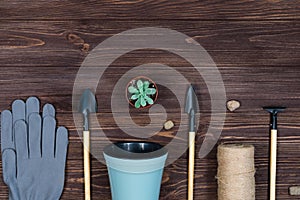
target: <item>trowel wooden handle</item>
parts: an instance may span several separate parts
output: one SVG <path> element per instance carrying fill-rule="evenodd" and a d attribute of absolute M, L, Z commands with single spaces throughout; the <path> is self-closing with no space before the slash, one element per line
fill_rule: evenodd
<path fill-rule="evenodd" d="M 85 194 L 85 200 L 89 200 L 91 199 L 90 186 L 90 132 L 88 131 L 83 131 L 83 135 L 84 153 L 84 176 Z"/>
<path fill-rule="evenodd" d="M 189 132 L 189 157 L 188 180 L 188 200 L 193 200 L 193 195 L 194 177 L 194 168 L 195 150 L 195 132 Z"/>
<path fill-rule="evenodd" d="M 271 137 L 270 154 L 270 200 L 275 200 L 276 190 L 276 170 L 277 146 L 277 130 L 273 129 L 271 131 Z"/>

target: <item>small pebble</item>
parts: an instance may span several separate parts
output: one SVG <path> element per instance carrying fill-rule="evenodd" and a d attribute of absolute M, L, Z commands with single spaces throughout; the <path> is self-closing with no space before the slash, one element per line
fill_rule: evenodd
<path fill-rule="evenodd" d="M 300 195 L 300 186 L 293 186 L 289 187 L 289 194 L 293 196 Z"/>
<path fill-rule="evenodd" d="M 236 100 L 231 100 L 227 102 L 227 109 L 232 112 L 236 110 L 240 107 L 240 102 Z"/>
<path fill-rule="evenodd" d="M 170 120 L 166 121 L 164 124 L 164 128 L 165 130 L 169 130 L 173 128 L 174 127 L 174 123 Z"/>

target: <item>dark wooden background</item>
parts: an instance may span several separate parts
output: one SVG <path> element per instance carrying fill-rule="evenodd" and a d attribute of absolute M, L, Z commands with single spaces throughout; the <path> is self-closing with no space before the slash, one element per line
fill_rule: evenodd
<path fill-rule="evenodd" d="M 12 101 L 17 98 L 25 99 L 29 96 L 38 96 L 43 104 L 47 102 L 53 103 L 57 108 L 59 125 L 65 125 L 70 131 L 70 143 L 67 163 L 65 188 L 61 199 L 84 199 L 83 182 L 82 143 L 77 134 L 72 116 L 72 89 L 76 74 L 84 59 L 95 46 L 109 37 L 122 31 L 134 28 L 151 26 L 169 28 L 179 31 L 193 38 L 207 50 L 217 65 L 223 77 L 226 89 L 227 99 L 237 99 L 242 103 L 241 108 L 232 113 L 228 112 L 220 142 L 250 143 L 255 145 L 256 183 L 256 199 L 267 200 L 268 176 L 268 156 L 269 138 L 268 131 L 269 115 L 260 108 L 267 105 L 280 105 L 289 107 L 279 118 L 277 199 L 300 199 L 288 195 L 289 186 L 300 185 L 300 42 L 300 4 L 298 0 L 232 0 L 228 1 L 210 0 L 100 0 L 81 1 L 77 0 L 47 1 L 4 0 L 0 2 L 0 110 L 9 108 Z M 124 55 L 111 65 L 103 81 L 107 87 L 97 89 L 97 97 L 100 104 L 98 117 L 104 127 L 107 134 L 112 140 L 121 140 L 125 138 L 119 135 L 110 112 L 109 101 L 105 101 L 102 97 L 110 94 L 109 90 L 122 74 L 121 66 L 126 70 L 143 63 L 154 62 L 166 64 L 179 70 L 193 83 L 199 86 L 196 92 L 200 97 L 201 119 L 198 134 L 197 151 L 199 148 L 210 119 L 210 100 L 205 84 L 200 77 L 196 77 L 188 70 L 192 67 L 184 60 L 167 52 L 151 50 L 141 50 Z M 217 199 L 217 185 L 215 177 L 217 168 L 216 147 L 205 159 L 196 159 L 195 178 L 195 199 Z M 165 169 L 160 199 L 177 200 L 187 199 L 187 159 L 186 154 Z M 93 158 L 92 163 L 92 199 L 110 199 L 109 183 L 105 165 Z M 161 89 L 166 93 L 159 98 L 159 103 L 167 105 L 168 117 L 179 124 L 177 102 L 172 101 L 173 97 L 165 87 Z M 170 131 L 164 131 L 150 139 L 164 144 L 170 140 L 169 136 L 176 133 L 176 127 Z M 0 199 L 7 199 L 7 186 L 0 180 Z M 148 119 L 143 113 L 131 112 L 138 124 Z"/>

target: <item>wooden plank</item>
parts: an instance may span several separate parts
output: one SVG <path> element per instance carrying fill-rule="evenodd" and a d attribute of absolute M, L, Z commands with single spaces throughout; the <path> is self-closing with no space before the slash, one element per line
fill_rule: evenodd
<path fill-rule="evenodd" d="M 271 6 L 265 14 L 259 15 L 253 19 L 268 19 L 268 21 L 252 21 L 249 14 L 228 13 L 226 20 L 213 20 L 208 16 L 206 21 L 196 20 L 192 21 L 160 20 L 155 21 L 93 20 L 78 20 L 74 21 L 60 20 L 50 13 L 49 17 L 38 16 L 33 10 L 32 17 L 40 18 L 42 21 L 30 20 L 2 20 L 0 27 L 0 110 L 9 108 L 12 101 L 17 98 L 25 99 L 29 96 L 38 96 L 43 104 L 47 102 L 53 103 L 57 109 L 58 125 L 65 125 L 70 131 L 70 145 L 67 164 L 66 183 L 62 199 L 83 199 L 82 143 L 77 134 L 72 115 L 72 90 L 76 74 L 87 53 L 100 42 L 111 36 L 127 29 L 148 26 L 156 26 L 174 29 L 182 32 L 193 38 L 206 48 L 216 63 L 222 75 L 226 89 L 227 99 L 238 99 L 241 103 L 241 108 L 232 113 L 227 113 L 224 128 L 219 142 L 233 143 L 250 143 L 255 145 L 256 183 L 257 199 L 267 199 L 269 135 L 268 131 L 269 115 L 260 107 L 273 104 L 286 106 L 289 108 L 279 116 L 278 161 L 278 199 L 290 199 L 287 188 L 292 185 L 299 185 L 300 180 L 299 176 L 300 142 L 299 129 L 300 71 L 299 62 L 300 48 L 297 43 L 300 29 L 298 21 L 293 18 L 296 13 L 283 14 L 285 9 L 277 10 L 273 17 L 269 14 L 275 8 Z M 144 63 L 155 62 L 167 64 L 186 76 L 189 80 L 198 86 L 196 92 L 199 96 L 201 115 L 197 141 L 198 152 L 210 122 L 210 96 L 204 81 L 185 60 L 166 52 L 151 50 L 143 50 L 124 55 L 112 64 L 101 81 L 105 87 L 99 87 L 96 92 L 99 104 L 99 112 L 98 117 L 107 137 L 113 141 L 133 139 L 121 133 L 111 114 L 110 99 L 111 90 L 116 82 L 125 72 L 133 67 Z M 160 199 L 186 199 L 187 183 L 187 155 L 183 154 L 177 161 L 165 169 Z M 216 157 L 216 148 L 206 158 L 196 160 L 195 199 L 216 199 L 217 187 L 215 177 L 217 168 Z M 166 88 L 160 86 L 161 94 L 158 102 L 165 106 L 170 119 L 174 120 L 176 126 L 170 132 L 163 131 L 149 140 L 167 144 L 175 134 L 179 123 L 187 127 L 187 121 L 181 121 L 180 116 L 181 111 L 173 94 Z M 93 158 L 92 163 L 92 189 L 93 199 L 110 199 L 110 189 L 105 165 Z M 141 125 L 149 123 L 147 111 L 138 112 L 131 108 L 131 115 L 136 123 Z M 1 179 L 0 184 L 0 199 L 7 199 L 7 189 Z M 5 12 L 14 13 L 15 5 L 4 2 L 1 7 L 9 8 Z M 82 40 L 89 45 L 89 51 L 83 50 L 81 44 L 74 44 Z M 120 121 L 125 118 L 125 109 L 120 109 L 117 117 Z M 63 8 L 58 1 L 56 13 L 65 12 L 67 8 Z M 45 4 L 36 4 L 36 11 L 51 4 L 40 1 Z M 20 7 L 26 1 L 19 1 L 17 9 L 25 11 L 27 7 Z M 271 4 L 281 6 L 290 2 L 277 1 Z M 103 137 L 93 137 L 95 144 L 103 141 Z M 185 142 L 185 138 L 176 138 L 179 145 Z M 65 18 L 73 19 L 74 13 L 70 12 Z M 72 10 L 78 6 L 69 2 Z M 154 127 L 162 127 L 162 123 L 155 123 Z M 240 0 L 236 5 L 248 4 Z M 190 14 L 180 12 L 177 16 Z M 248 1 L 252 4 L 267 4 Z M 14 18 L 7 14 L 6 19 Z M 86 17 L 96 19 L 95 15 Z M 180 95 L 184 95 L 185 91 L 180 91 Z M 16 19 L 22 14 L 15 14 Z M 47 18 L 56 20 L 43 21 Z M 207 6 L 213 6 L 214 1 Z M 216 15 L 217 11 L 210 11 Z M 123 106 L 127 106 L 126 100 Z M 240 20 L 229 20 L 234 18 Z"/>
<path fill-rule="evenodd" d="M 287 112 L 292 112 L 297 110 L 299 103 L 300 89 L 298 86 L 300 83 L 300 68 L 295 66 L 275 67 L 266 66 L 262 67 L 251 66 L 249 67 L 218 67 L 223 79 L 226 91 L 227 99 L 236 99 L 240 101 L 242 105 L 242 110 L 236 111 L 239 113 L 248 112 L 250 116 L 254 116 L 256 112 L 263 112 L 261 107 L 270 104 L 288 106 Z M 70 112 L 72 109 L 72 96 L 73 86 L 78 67 L 2 67 L 0 73 L 0 80 L 1 86 L 0 95 L 6 98 L 0 98 L 0 109 L 4 109 L 8 108 L 12 101 L 17 98 L 24 98 L 34 95 L 40 97 L 43 103 L 48 102 L 54 103 L 58 109 L 58 112 Z M 96 92 L 101 112 L 110 113 L 111 96 L 114 86 L 118 80 L 130 67 L 123 71 L 117 65 L 109 68 L 101 79 L 99 86 Z M 175 67 L 180 73 L 188 78 L 191 82 L 198 86 L 196 92 L 199 96 L 199 99 L 202 112 L 210 112 L 210 95 L 203 79 L 199 78 L 199 74 L 193 72 L 189 65 L 184 67 Z M 165 87 L 159 86 L 160 94 L 157 102 L 167 107 L 168 110 L 173 113 L 180 113 L 180 107 L 176 107 L 168 106 L 168 103 L 163 103 L 166 101 L 173 104 L 177 104 L 177 98 Z M 119 112 L 123 112 L 128 104 L 125 99 Z M 179 96 L 184 96 L 186 91 L 178 91 Z M 256 101 L 253 101 L 252 94 L 255 94 Z M 100 98 L 106 95 L 106 99 Z M 119 97 L 125 98 L 125 95 Z M 124 87 L 124 95 L 125 93 L 125 85 Z M 178 78 L 174 77 L 175 81 Z M 185 84 L 179 82 L 178 84 Z M 189 69 L 192 73 L 188 72 Z"/>
<path fill-rule="evenodd" d="M 186 181 L 187 158 L 181 158 L 171 165 L 166 167 L 162 183 L 161 199 L 186 199 Z M 210 157 L 205 159 L 196 159 L 195 175 L 195 198 L 199 198 L 216 199 L 216 181 L 215 177 L 217 164 L 215 158 L 215 150 Z M 72 159 L 68 158 L 66 173 L 66 181 L 64 193 L 61 199 L 74 199 L 83 198 L 82 189 L 83 191 L 83 168 L 81 146 L 82 145 L 78 144 L 75 146 L 71 146 L 72 150 L 78 150 L 78 154 L 76 159 Z M 294 158 L 287 157 L 289 158 L 279 156 L 278 163 L 278 197 L 280 199 L 288 199 L 288 189 L 289 185 L 299 184 L 300 178 L 296 175 L 300 173 L 299 164 L 299 156 Z M 110 199 L 110 191 L 108 185 L 108 177 L 105 165 L 92 158 L 92 184 L 93 198 L 96 198 L 100 196 L 104 199 Z M 257 199 L 265 199 L 267 194 L 267 182 L 268 160 L 266 148 L 265 150 L 266 154 L 264 155 L 256 155 L 256 163 L 255 161 L 256 171 Z M 289 153 L 298 153 L 300 148 L 294 148 L 289 144 L 279 145 L 279 149 L 284 150 L 284 154 L 289 155 Z M 1 196 L 6 199 L 7 190 L 2 181 L 0 180 Z M 259 142 L 255 143 L 256 151 L 261 151 L 260 147 L 267 147 L 262 143 Z M 237 142 L 235 139 L 230 142 Z"/>
<path fill-rule="evenodd" d="M 224 20 L 239 19 L 257 20 L 268 19 L 299 19 L 299 2 L 296 0 L 283 1 L 277 0 L 256 1 L 246 0 L 236 0 L 224 2 L 217 0 L 205 0 L 201 1 L 189 0 L 175 0 L 171 1 L 163 0 L 130 0 L 124 1 L 116 0 L 110 1 L 106 0 L 102 1 L 90 1 L 86 2 L 78 0 L 74 1 L 65 0 L 53 2 L 42 0 L 33 2 L 26 0 L 14 0 L 1 2 L 1 19 L 37 19 L 46 20 L 53 19 L 58 20 L 81 19 L 132 19 L 130 20 L 143 19 L 157 20 L 166 19 L 174 19 L 211 20 L 220 19 Z"/>
<path fill-rule="evenodd" d="M 300 47 L 296 42 L 300 36 L 300 25 L 295 21 L 205 21 L 129 21 L 125 23 L 121 21 L 96 21 L 92 20 L 86 21 L 25 21 L 9 21 L 1 21 L 0 32 L 0 66 L 27 66 L 31 67 L 38 66 L 80 66 L 89 51 L 96 47 L 99 43 L 112 36 L 126 30 L 130 29 L 153 26 L 173 29 L 181 32 L 191 37 L 203 46 L 212 57 L 218 66 L 231 67 L 237 67 L 253 65 L 257 67 L 266 66 L 299 66 L 299 61 Z M 128 59 L 118 63 L 124 66 L 130 66 L 151 60 L 155 62 L 157 58 L 161 62 L 178 66 L 184 65 L 185 61 L 167 52 L 145 50 L 143 51 L 135 51 L 123 57 Z M 83 43 L 90 48 L 83 50 Z M 84 42 L 81 44 L 77 44 L 78 40 Z M 138 42 L 133 39 L 133 43 Z"/>

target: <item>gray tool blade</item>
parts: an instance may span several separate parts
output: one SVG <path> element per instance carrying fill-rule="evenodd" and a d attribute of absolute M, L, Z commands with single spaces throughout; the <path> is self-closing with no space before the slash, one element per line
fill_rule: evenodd
<path fill-rule="evenodd" d="M 197 106 L 198 106 L 197 97 L 192 86 L 193 85 L 190 85 L 187 91 L 186 96 L 185 108 L 185 112 L 188 113 L 189 117 L 189 132 L 194 132 L 196 127 L 195 126 L 195 115 L 198 111 Z"/>
<path fill-rule="evenodd" d="M 90 129 L 89 128 L 88 117 L 89 113 L 95 113 L 97 109 L 97 104 L 95 96 L 90 89 L 85 89 L 83 93 L 80 100 L 79 111 L 79 112 L 83 114 L 84 119 L 84 123 L 83 127 L 85 131 Z"/>

